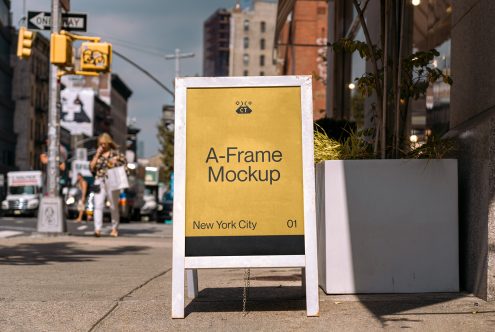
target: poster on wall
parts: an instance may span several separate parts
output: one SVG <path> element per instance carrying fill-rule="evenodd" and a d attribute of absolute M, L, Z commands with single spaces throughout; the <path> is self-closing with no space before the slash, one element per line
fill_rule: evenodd
<path fill-rule="evenodd" d="M 62 107 L 61 112 L 61 125 L 71 132 L 71 135 L 83 134 L 90 137 L 93 136 L 93 125 L 94 103 L 95 92 L 91 89 L 75 89 L 67 88 L 61 91 L 61 103 Z"/>

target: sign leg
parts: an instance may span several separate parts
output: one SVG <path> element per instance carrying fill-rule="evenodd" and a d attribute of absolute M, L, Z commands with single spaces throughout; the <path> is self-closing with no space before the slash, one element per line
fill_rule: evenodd
<path fill-rule="evenodd" d="M 305 280 L 306 298 L 307 312 L 307 316 L 319 316 L 319 303 L 318 274 L 316 266 L 316 261 L 311 264 L 307 264 L 305 270 Z"/>
<path fill-rule="evenodd" d="M 188 269 L 187 271 L 186 269 L 187 277 L 187 283 L 188 297 L 189 299 L 193 299 L 197 297 L 198 295 L 198 276 L 197 269 Z"/>
<path fill-rule="evenodd" d="M 306 271 L 304 267 L 302 268 L 301 269 L 301 276 L 303 292 L 305 293 L 306 289 Z"/>
<path fill-rule="evenodd" d="M 180 268 L 176 266 L 175 261 L 172 273 L 172 318 L 184 318 L 184 274 L 185 272 L 183 266 Z"/>

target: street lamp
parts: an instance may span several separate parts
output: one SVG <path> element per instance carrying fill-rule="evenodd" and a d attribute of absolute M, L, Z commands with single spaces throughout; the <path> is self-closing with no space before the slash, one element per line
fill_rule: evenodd
<path fill-rule="evenodd" d="M 181 50 L 177 49 L 175 50 L 175 54 L 168 54 L 164 56 L 165 59 L 170 60 L 175 59 L 175 76 L 178 77 L 180 76 L 180 59 L 185 58 L 190 58 L 195 56 L 195 54 L 191 52 L 192 53 L 180 53 L 180 51 Z"/>

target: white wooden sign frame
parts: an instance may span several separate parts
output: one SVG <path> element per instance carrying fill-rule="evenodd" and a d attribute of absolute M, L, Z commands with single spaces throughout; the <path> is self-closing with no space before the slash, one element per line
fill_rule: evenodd
<path fill-rule="evenodd" d="M 188 296 L 192 298 L 196 297 L 198 288 L 197 277 L 197 269 L 208 268 L 294 268 L 299 267 L 303 269 L 303 287 L 305 286 L 306 296 L 307 316 L 319 316 L 319 309 L 316 222 L 315 205 L 315 191 L 313 125 L 312 76 L 270 76 L 250 77 L 232 77 L 210 78 L 199 77 L 183 78 L 177 78 L 175 82 L 176 89 L 175 116 L 174 199 L 172 289 L 172 318 L 184 318 L 184 309 L 185 303 L 184 292 L 185 274 L 187 270 L 188 284 Z M 305 250 L 305 255 L 232 256 L 185 257 L 185 222 L 186 178 L 186 96 L 188 88 L 218 88 L 240 87 L 300 87 L 301 94 L 302 148 L 304 204 L 304 228 Z"/>

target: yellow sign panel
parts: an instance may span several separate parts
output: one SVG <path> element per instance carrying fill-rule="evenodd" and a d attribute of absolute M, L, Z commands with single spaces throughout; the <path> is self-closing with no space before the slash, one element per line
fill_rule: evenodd
<path fill-rule="evenodd" d="M 186 171 L 185 236 L 190 237 L 299 236 L 304 235 L 301 112 L 301 87 L 230 87 L 226 88 L 188 88 L 186 94 Z"/>

